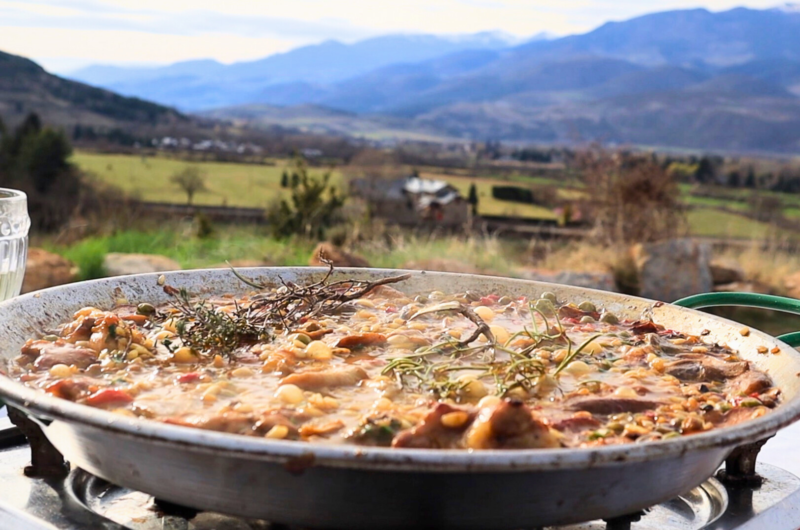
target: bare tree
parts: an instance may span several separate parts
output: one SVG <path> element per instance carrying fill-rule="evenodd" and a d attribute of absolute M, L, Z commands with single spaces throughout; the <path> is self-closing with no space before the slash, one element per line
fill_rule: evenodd
<path fill-rule="evenodd" d="M 199 192 L 208 191 L 204 175 L 197 167 L 189 166 L 180 171 L 175 173 L 169 180 L 181 189 L 187 196 L 187 204 L 191 206 L 195 194 Z"/>
<path fill-rule="evenodd" d="M 680 194 L 675 177 L 647 156 L 620 152 L 608 152 L 596 147 L 580 153 L 579 162 L 589 197 L 587 205 L 593 219 L 597 236 L 608 243 L 625 243 L 648 242 L 682 235 L 686 230 L 685 212 L 680 200 Z"/>

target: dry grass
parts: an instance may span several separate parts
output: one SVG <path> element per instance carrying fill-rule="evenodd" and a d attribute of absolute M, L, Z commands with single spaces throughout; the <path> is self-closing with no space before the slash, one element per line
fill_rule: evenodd
<path fill-rule="evenodd" d="M 733 260 L 740 264 L 744 272 L 747 281 L 756 282 L 770 287 L 774 292 L 785 294 L 784 279 L 800 270 L 800 254 L 776 249 L 763 249 L 758 243 L 744 249 L 740 248 L 731 248 L 714 254 L 716 256 Z"/>

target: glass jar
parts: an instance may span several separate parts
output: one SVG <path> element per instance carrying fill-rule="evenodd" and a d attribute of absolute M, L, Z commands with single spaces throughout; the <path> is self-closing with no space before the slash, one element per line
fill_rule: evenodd
<path fill-rule="evenodd" d="M 25 193 L 17 190 L 0 188 L 0 301 L 17 296 L 21 290 L 27 256 L 28 234 L 30 223 L 27 208 L 27 197 Z"/>

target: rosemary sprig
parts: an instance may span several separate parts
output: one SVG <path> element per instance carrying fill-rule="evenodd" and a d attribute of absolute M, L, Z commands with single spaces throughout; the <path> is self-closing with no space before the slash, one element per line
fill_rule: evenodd
<path fill-rule="evenodd" d="M 282 287 L 275 292 L 263 292 L 254 295 L 244 308 L 237 303 L 231 312 L 221 311 L 204 301 L 193 301 L 186 290 L 165 285 L 164 290 L 173 297 L 173 307 L 177 310 L 179 317 L 176 321 L 178 335 L 183 343 L 199 352 L 229 355 L 238 347 L 245 343 L 271 340 L 278 331 L 289 331 L 298 324 L 316 316 L 335 313 L 340 307 L 350 301 L 360 298 L 379 286 L 402 281 L 409 278 L 409 274 L 368 281 L 350 279 L 334 282 L 330 281 L 334 268 L 332 264 L 326 261 L 329 268 L 326 274 L 319 281 L 306 285 L 300 285 L 281 279 Z M 268 287 L 245 277 L 232 268 L 233 274 L 245 284 L 261 291 L 267 291 Z"/>

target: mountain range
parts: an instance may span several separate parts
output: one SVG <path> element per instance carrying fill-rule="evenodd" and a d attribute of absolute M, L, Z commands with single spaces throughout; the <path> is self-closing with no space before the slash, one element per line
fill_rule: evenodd
<path fill-rule="evenodd" d="M 250 62 L 225 65 L 211 61 L 193 61 L 160 68 L 136 69 L 93 67 L 71 74 L 74 79 L 207 116 L 248 121 L 258 125 L 290 124 L 314 130 L 358 134 L 364 129 L 415 132 L 448 137 L 553 143 L 597 140 L 614 143 L 746 151 L 800 152 L 800 12 L 792 7 L 761 10 L 738 8 L 722 12 L 694 9 L 655 13 L 619 22 L 609 22 L 585 34 L 553 39 L 534 38 L 518 44 L 491 32 L 456 39 L 421 35 L 391 35 L 348 45 L 330 41 Z"/>

